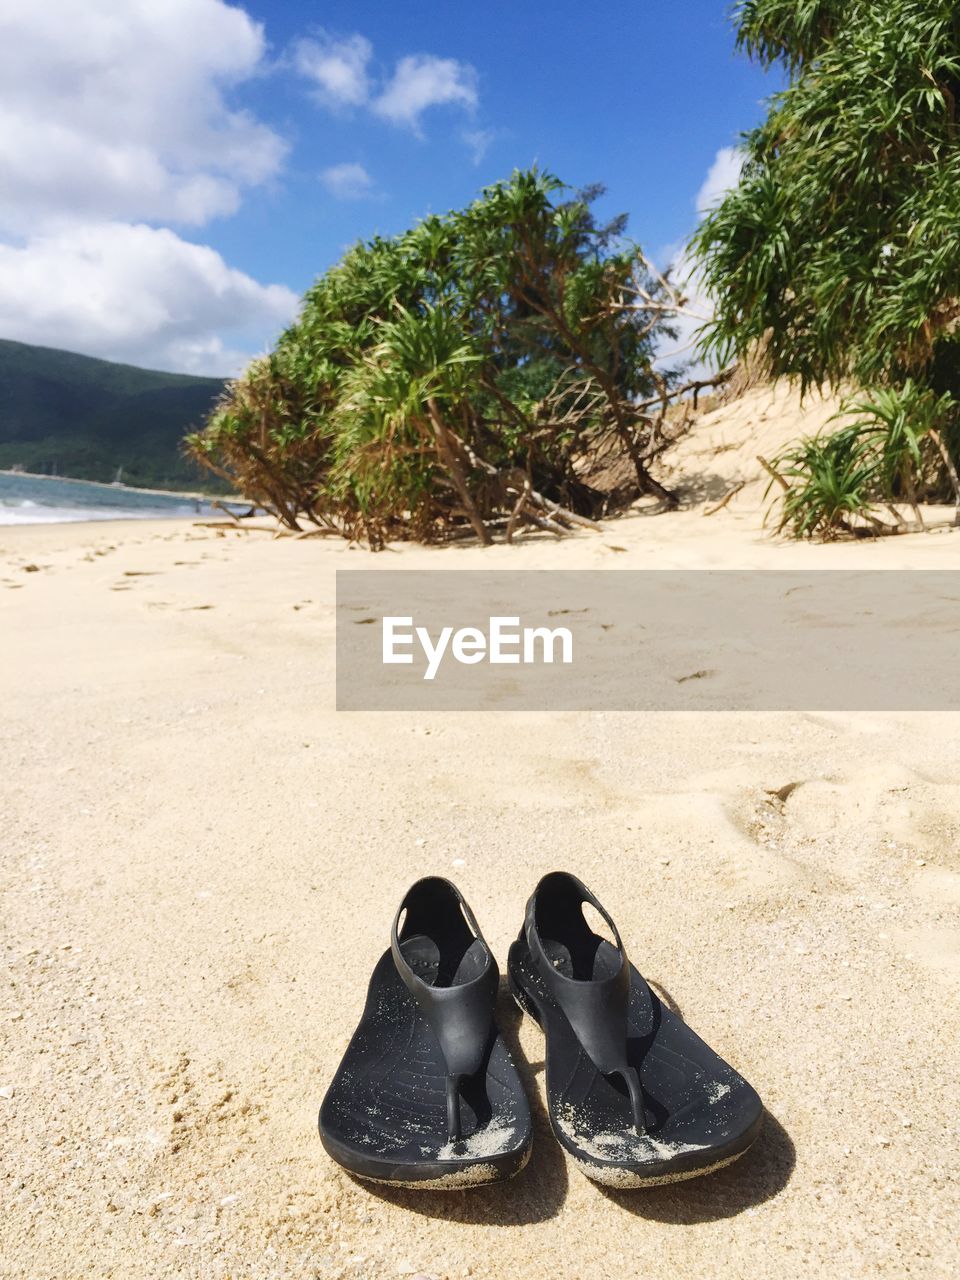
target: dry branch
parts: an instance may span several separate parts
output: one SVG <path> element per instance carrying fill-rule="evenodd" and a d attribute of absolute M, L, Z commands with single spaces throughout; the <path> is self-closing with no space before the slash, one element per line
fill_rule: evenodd
<path fill-rule="evenodd" d="M 203 527 L 223 530 L 227 529 L 237 532 L 255 532 L 274 533 L 274 529 L 266 526 L 258 525 L 237 524 L 226 521 L 191 521 L 192 527 Z"/>
<path fill-rule="evenodd" d="M 725 508 L 732 498 L 745 487 L 746 481 L 742 480 L 729 490 L 725 496 L 717 503 L 703 512 L 703 516 L 710 516 Z"/>
<path fill-rule="evenodd" d="M 764 469 L 781 487 L 785 492 L 789 492 L 790 487 L 788 481 L 784 478 L 782 474 L 775 469 L 770 462 L 760 455 L 756 455 L 758 461 Z"/>

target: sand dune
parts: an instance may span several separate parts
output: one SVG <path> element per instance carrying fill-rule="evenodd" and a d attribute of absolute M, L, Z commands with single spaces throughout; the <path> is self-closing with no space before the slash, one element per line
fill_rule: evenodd
<path fill-rule="evenodd" d="M 744 483 L 731 502 L 740 507 L 761 507 L 770 478 L 757 459 L 759 455 L 771 460 L 797 440 L 833 428 L 829 420 L 840 412 L 840 396 L 811 393 L 801 401 L 797 389 L 784 382 L 754 387 L 740 397 L 696 419 L 690 431 L 664 456 L 663 477 L 676 487 L 687 503 L 708 506 L 720 501 L 736 484 Z"/>
<path fill-rule="evenodd" d="M 702 488 L 692 509 L 661 518 L 639 514 L 559 544 L 537 537 L 511 548 L 395 549 L 377 558 L 335 542 L 280 540 L 165 523 L 0 529 L 0 646 L 3 707 L 0 866 L 6 975 L 0 1033 L 3 1218 L 0 1276 L 397 1277 L 760 1277 L 956 1276 L 960 1201 L 960 721 L 956 715 L 670 714 L 338 715 L 333 709 L 333 571 L 338 567 L 956 567 L 960 533 L 815 547 L 775 544 L 759 530 L 759 477 L 713 517 L 701 514 L 784 430 L 775 396 L 763 422 L 760 400 L 721 409 L 669 459 Z M 321 1095 L 359 1013 L 367 978 L 406 883 L 428 869 L 456 877 L 502 962 L 535 878 L 556 865 L 577 871 L 613 909 L 633 958 L 700 1032 L 757 1086 L 771 1113 L 763 1139 L 742 1162 L 705 1179 L 642 1193 L 601 1192 L 564 1161 L 537 1106 L 537 1143 L 528 1169 L 510 1186 L 457 1195 L 371 1190 L 348 1179 L 324 1157 L 314 1126 Z M 503 1016 L 535 1099 L 542 1088 L 543 1041 L 504 1005 Z"/>

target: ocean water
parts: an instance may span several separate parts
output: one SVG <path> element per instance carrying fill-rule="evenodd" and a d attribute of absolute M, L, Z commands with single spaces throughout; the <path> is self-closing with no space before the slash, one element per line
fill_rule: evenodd
<path fill-rule="evenodd" d="M 84 481 L 0 471 L 0 525 L 50 523 L 122 519 L 181 517 L 218 514 L 209 501 L 175 493 L 166 493 Z M 233 504 L 238 511 L 248 509 L 242 504 Z"/>

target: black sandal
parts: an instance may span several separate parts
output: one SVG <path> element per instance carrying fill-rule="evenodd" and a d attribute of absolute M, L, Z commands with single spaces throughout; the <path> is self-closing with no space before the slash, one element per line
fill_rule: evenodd
<path fill-rule="evenodd" d="M 495 1022 L 494 1013 L 500 971 L 469 908 L 456 887 L 445 879 L 429 877 L 412 885 L 394 919 L 391 945 L 374 969 L 362 1017 L 323 1102 L 319 1118 L 320 1136 L 329 1155 L 350 1172 L 367 1179 L 419 1188 L 458 1189 L 510 1178 L 526 1164 L 531 1148 L 531 1115 L 522 1084 Z"/>
<path fill-rule="evenodd" d="M 557 1139 L 588 1177 L 607 1186 L 626 1188 L 653 1186 L 694 1177 L 730 1164 L 748 1149 L 761 1131 L 763 1106 L 755 1090 L 663 1005 L 629 961 L 614 922 L 592 893 L 574 876 L 559 871 L 543 877 L 528 904 L 524 926 L 509 955 L 509 985 L 520 1007 L 540 1024 L 546 1035 L 546 1081 L 550 1119 Z M 581 910 L 589 902 L 606 920 L 617 943 L 613 946 L 590 929 Z"/>

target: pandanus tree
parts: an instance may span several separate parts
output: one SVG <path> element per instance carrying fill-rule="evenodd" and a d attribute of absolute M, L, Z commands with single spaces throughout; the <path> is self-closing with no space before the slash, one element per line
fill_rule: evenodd
<path fill-rule="evenodd" d="M 954 0 L 744 0 L 736 10 L 739 45 L 765 64 L 782 64 L 789 76 L 787 88 L 773 98 L 766 120 L 743 139 L 744 165 L 740 183 L 704 219 L 692 244 L 716 304 L 715 318 L 705 333 L 707 349 L 723 358 L 761 352 L 772 374 L 798 378 L 803 387 L 854 384 L 859 432 L 842 425 L 840 440 L 806 441 L 782 461 L 793 498 L 783 506 L 787 524 L 798 534 L 837 531 L 859 513 L 883 528 L 873 511 L 877 502 L 952 494 L 960 505 L 960 429 L 960 9 Z M 917 429 L 916 449 L 903 453 L 894 437 L 906 421 Z M 830 498 L 821 504 L 819 477 L 830 476 Z"/>
<path fill-rule="evenodd" d="M 683 301 L 625 234 L 624 219 L 600 226 L 590 208 L 600 189 L 575 194 L 549 174 L 529 170 L 488 188 L 465 210 L 428 218 L 401 236 L 357 244 L 307 292 L 300 315 L 268 358 L 254 363 L 229 389 L 204 429 L 186 440 L 190 453 L 295 529 L 304 521 L 379 546 L 390 537 L 434 540 L 468 529 L 486 543 L 502 528 L 508 539 L 525 524 L 556 532 L 621 508 L 643 493 L 674 501 L 651 474 L 650 464 L 663 444 L 666 406 L 681 390 L 676 376 L 655 366 L 657 346 Z M 632 481 L 602 488 L 593 482 L 599 467 L 613 454 L 630 458 Z"/>

